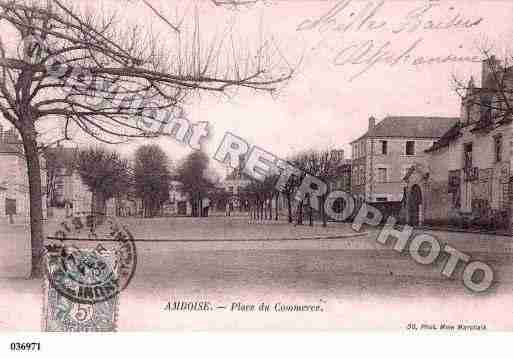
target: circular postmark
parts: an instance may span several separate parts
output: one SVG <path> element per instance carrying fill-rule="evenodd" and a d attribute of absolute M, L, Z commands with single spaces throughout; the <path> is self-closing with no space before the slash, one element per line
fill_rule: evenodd
<path fill-rule="evenodd" d="M 113 298 L 128 286 L 135 273 L 137 262 L 137 254 L 134 239 L 130 231 L 115 218 L 87 213 L 79 213 L 63 221 L 53 235 L 47 238 L 52 243 L 46 246 L 45 267 L 49 283 L 59 294 L 74 302 L 82 304 L 93 304 L 103 302 Z"/>

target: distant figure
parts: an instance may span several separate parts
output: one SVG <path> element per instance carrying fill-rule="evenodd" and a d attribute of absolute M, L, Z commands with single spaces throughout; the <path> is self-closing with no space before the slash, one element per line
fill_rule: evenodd
<path fill-rule="evenodd" d="M 233 209 L 233 203 L 230 201 L 229 201 L 226 206 L 226 216 L 231 216 L 231 212 Z"/>
<path fill-rule="evenodd" d="M 206 199 L 202 199 L 202 216 L 207 217 L 208 217 L 208 215 L 210 204 L 210 199 L 208 198 L 204 198 Z"/>

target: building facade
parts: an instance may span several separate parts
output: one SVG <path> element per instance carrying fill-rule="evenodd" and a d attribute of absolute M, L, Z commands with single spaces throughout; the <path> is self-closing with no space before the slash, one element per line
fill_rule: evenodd
<path fill-rule="evenodd" d="M 482 69 L 481 89 L 476 87 L 473 78 L 469 81 L 466 92 L 461 102 L 460 121 L 442 136 L 427 152 L 429 156 L 427 165 L 415 165 L 406 176 L 407 185 L 405 206 L 407 222 L 414 225 L 421 224 L 434 225 L 475 226 L 507 231 L 511 230 L 511 207 L 512 199 L 511 170 L 513 158 L 513 129 L 511 112 L 501 109 L 502 102 L 489 66 L 497 66 L 492 59 L 483 62 Z M 512 77 L 507 70 L 505 83 L 513 84 Z"/>
<path fill-rule="evenodd" d="M 28 177 L 26 161 L 21 140 L 19 134 L 13 127 L 5 132 L 0 124 L 0 222 L 7 223 L 12 223 L 25 222 L 29 220 L 30 212 L 30 203 Z M 46 217 L 46 200 L 44 195 L 45 191 L 44 185 L 46 180 L 44 170 L 41 174 L 43 198 L 43 216 Z M 42 165 L 44 166 L 44 159 L 41 158 Z"/>
<path fill-rule="evenodd" d="M 358 202 L 377 203 L 398 203 L 402 201 L 405 187 L 404 177 L 410 167 L 416 163 L 425 163 L 428 156 L 424 151 L 430 147 L 450 128 L 458 121 L 458 117 L 390 116 L 377 123 L 374 117 L 369 118 L 368 130 L 364 135 L 352 142 L 352 165 L 351 192 Z"/>

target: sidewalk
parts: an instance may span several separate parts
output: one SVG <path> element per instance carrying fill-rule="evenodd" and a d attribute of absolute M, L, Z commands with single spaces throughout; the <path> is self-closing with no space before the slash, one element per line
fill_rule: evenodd
<path fill-rule="evenodd" d="M 505 230 L 489 230 L 478 228 L 468 228 L 454 227 L 446 226 L 448 227 L 430 226 L 415 226 L 414 228 L 417 230 L 441 231 L 460 233 L 486 234 L 490 235 L 505 236 L 513 236 L 513 234 Z"/>

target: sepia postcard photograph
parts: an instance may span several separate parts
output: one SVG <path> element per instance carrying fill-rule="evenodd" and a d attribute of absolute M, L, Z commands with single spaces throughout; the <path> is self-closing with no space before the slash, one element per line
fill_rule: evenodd
<path fill-rule="evenodd" d="M 332 0 L 0 0 L 0 333 L 99 333 L 234 332 L 375 331 L 472 335 L 513 330 L 513 2 L 493 0 L 456 1 Z M 7 353 L 44 351 L 44 343 L 31 336 L 11 341 L 3 348 Z"/>

